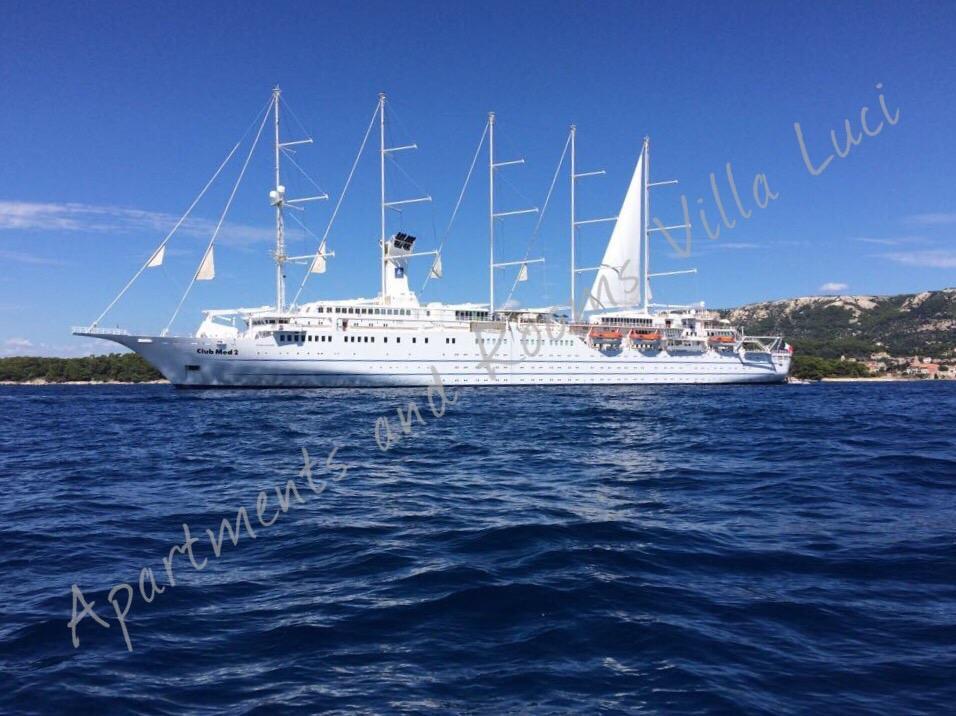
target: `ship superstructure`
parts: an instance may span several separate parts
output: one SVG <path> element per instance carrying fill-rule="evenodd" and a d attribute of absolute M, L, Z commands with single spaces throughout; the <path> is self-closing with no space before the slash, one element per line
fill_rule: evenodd
<path fill-rule="evenodd" d="M 506 308 L 495 303 L 495 271 L 516 270 L 515 284 L 528 278 L 528 267 L 544 259 L 495 262 L 495 229 L 508 216 L 539 213 L 538 208 L 498 211 L 495 204 L 495 173 L 522 160 L 500 161 L 495 155 L 495 114 L 490 114 L 469 172 L 469 179 L 483 146 L 487 151 L 488 176 L 489 294 L 487 303 L 422 303 L 409 284 L 410 261 L 424 256 L 430 259 L 429 278 L 442 278 L 442 249 L 417 251 L 418 238 L 402 231 L 388 236 L 385 212 L 409 204 L 431 201 L 429 196 L 392 200 L 387 199 L 385 164 L 390 155 L 417 145 L 387 147 L 385 131 L 386 97 L 381 94 L 361 148 L 377 126 L 379 137 L 380 182 L 380 292 L 373 298 L 298 302 L 307 278 L 327 271 L 329 231 L 354 174 L 357 158 L 325 232 L 312 255 L 288 256 L 285 243 L 285 212 L 328 197 L 322 194 L 290 200 L 282 183 L 281 160 L 290 147 L 313 140 L 282 141 L 279 128 L 280 91 L 276 88 L 218 225 L 171 321 L 158 336 L 99 327 L 103 318 L 144 270 L 161 266 L 172 230 L 93 325 L 73 329 L 74 333 L 111 340 L 138 352 L 176 386 L 311 387 L 413 386 L 433 383 L 436 370 L 445 385 L 523 385 L 783 382 L 789 373 L 790 350 L 779 337 L 748 336 L 702 306 L 659 306 L 651 303 L 651 278 L 667 274 L 650 274 L 649 198 L 652 186 L 673 183 L 649 181 L 650 141 L 645 139 L 618 216 L 580 220 L 576 217 L 575 195 L 578 179 L 603 172 L 576 172 L 576 129 L 572 125 L 555 180 L 567 154 L 570 158 L 570 299 L 568 307 Z M 205 311 L 202 323 L 192 336 L 170 336 L 170 327 L 194 282 L 215 278 L 214 243 L 253 152 L 270 117 L 274 125 L 275 183 L 269 194 L 276 225 L 276 304 L 263 307 Z M 575 242 L 580 225 L 605 221 L 615 223 L 601 264 L 588 268 L 576 266 Z M 308 266 L 301 286 L 291 302 L 286 298 L 286 266 L 292 262 Z M 579 312 L 576 290 L 579 275 L 590 271 L 596 276 Z"/>

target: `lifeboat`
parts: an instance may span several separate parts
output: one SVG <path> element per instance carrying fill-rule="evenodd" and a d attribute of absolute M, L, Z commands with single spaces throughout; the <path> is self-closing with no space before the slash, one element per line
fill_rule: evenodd
<path fill-rule="evenodd" d="M 714 336 L 710 336 L 708 340 L 711 344 L 731 344 L 735 343 L 736 339 L 732 336 L 724 335 L 716 335 Z"/>
<path fill-rule="evenodd" d="M 592 328 L 589 335 L 594 340 L 616 341 L 620 341 L 622 336 L 620 330 L 607 328 Z"/>
<path fill-rule="evenodd" d="M 633 341 L 657 341 L 661 339 L 661 334 L 656 331 L 642 331 L 634 329 L 630 331 L 629 338 Z"/>

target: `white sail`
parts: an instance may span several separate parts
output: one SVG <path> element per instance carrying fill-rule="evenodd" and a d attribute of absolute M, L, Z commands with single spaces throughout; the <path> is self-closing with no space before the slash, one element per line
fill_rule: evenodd
<path fill-rule="evenodd" d="M 196 276 L 196 280 L 211 280 L 215 278 L 215 273 L 213 247 L 210 246 L 205 255 Z"/>
<path fill-rule="evenodd" d="M 643 167 L 644 157 L 643 150 L 637 164 L 599 269 L 583 310 L 588 311 L 637 305 L 640 300 L 640 278 L 639 262 L 641 238 L 643 229 L 642 216 L 643 192 Z"/>
<path fill-rule="evenodd" d="M 326 272 L 326 260 L 324 255 L 325 253 L 325 244 L 323 243 L 319 249 L 310 268 L 310 273 L 320 274 Z"/>
<path fill-rule="evenodd" d="M 435 259 L 432 266 L 430 270 L 430 278 L 438 279 L 442 278 L 443 274 L 442 264 L 440 255 L 436 255 Z"/>
<path fill-rule="evenodd" d="M 162 265 L 163 263 L 165 251 L 165 244 L 162 244 L 157 250 L 150 259 L 147 265 L 148 268 L 158 267 Z"/>
<path fill-rule="evenodd" d="M 522 264 L 517 277 L 517 281 L 519 282 L 528 281 L 528 272 L 526 264 Z"/>

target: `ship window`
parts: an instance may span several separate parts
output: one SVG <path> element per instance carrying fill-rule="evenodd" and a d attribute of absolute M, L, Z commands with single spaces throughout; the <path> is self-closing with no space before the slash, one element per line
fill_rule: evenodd
<path fill-rule="evenodd" d="M 388 339 L 387 335 L 386 337 L 383 338 L 383 342 L 387 343 Z"/>
<path fill-rule="evenodd" d="M 400 337 L 396 337 L 396 343 L 400 343 Z"/>
<path fill-rule="evenodd" d="M 365 336 L 363 340 L 365 343 L 369 342 L 369 337 L 367 336 Z"/>
<path fill-rule="evenodd" d="M 417 342 L 417 338 L 413 337 L 412 340 L 413 343 L 416 343 Z"/>
<path fill-rule="evenodd" d="M 424 338 L 424 342 L 427 344 L 429 341 L 428 337 Z"/>
<path fill-rule="evenodd" d="M 201 370 L 199 365 L 194 365 L 190 364 L 192 365 L 187 365 L 185 366 L 187 371 L 197 371 Z"/>

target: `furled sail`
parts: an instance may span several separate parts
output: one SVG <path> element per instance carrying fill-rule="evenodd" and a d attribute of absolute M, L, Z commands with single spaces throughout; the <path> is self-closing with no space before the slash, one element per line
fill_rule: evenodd
<path fill-rule="evenodd" d="M 528 273 L 527 264 L 521 264 L 521 266 L 517 277 L 517 281 L 519 282 L 528 281 Z"/>
<path fill-rule="evenodd" d="M 326 272 L 325 245 L 323 242 L 315 256 L 310 269 L 310 273 L 322 274 Z"/>
<path fill-rule="evenodd" d="M 440 254 L 437 254 L 429 273 L 430 278 L 440 279 L 443 275 L 442 263 Z"/>
<path fill-rule="evenodd" d="M 599 269 L 583 310 L 588 311 L 636 305 L 640 302 L 640 278 L 639 261 L 641 238 L 643 227 L 642 220 L 644 157 L 643 151 L 638 161 Z"/>
<path fill-rule="evenodd" d="M 196 276 L 196 280 L 212 280 L 215 276 L 213 246 L 210 246 L 207 251 L 199 268 L 199 270 Z"/>
<path fill-rule="evenodd" d="M 165 248 L 165 244 L 162 244 L 156 251 L 150 259 L 147 265 L 148 268 L 158 267 L 162 265 L 164 260 Z"/>

